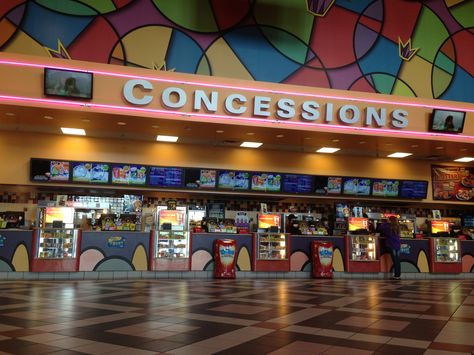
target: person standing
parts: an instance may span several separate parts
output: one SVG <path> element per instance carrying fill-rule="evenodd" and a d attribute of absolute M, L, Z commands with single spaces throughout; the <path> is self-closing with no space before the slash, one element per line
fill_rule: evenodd
<path fill-rule="evenodd" d="M 401 246 L 400 235 L 400 226 L 398 220 L 395 216 L 390 216 L 387 222 L 381 223 L 379 231 L 381 236 L 386 238 L 385 244 L 387 248 L 390 252 L 393 264 L 394 271 L 394 275 L 391 279 L 399 280 L 401 276 L 400 250 Z"/>

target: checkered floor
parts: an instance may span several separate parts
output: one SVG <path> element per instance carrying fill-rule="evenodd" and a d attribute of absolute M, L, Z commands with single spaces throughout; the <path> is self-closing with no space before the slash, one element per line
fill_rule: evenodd
<path fill-rule="evenodd" d="M 352 354 L 472 354 L 474 350 L 474 281 L 436 280 L 432 281 L 328 280 L 132 280 L 110 281 L 0 281 L 0 354 L 154 354 L 158 353 L 177 354 Z"/>

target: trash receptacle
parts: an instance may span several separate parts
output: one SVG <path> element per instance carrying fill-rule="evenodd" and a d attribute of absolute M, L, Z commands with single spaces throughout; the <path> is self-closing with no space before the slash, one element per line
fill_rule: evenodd
<path fill-rule="evenodd" d="M 231 239 L 218 239 L 214 241 L 214 277 L 219 278 L 234 279 L 236 276 L 236 241 Z"/>
<path fill-rule="evenodd" d="M 331 242 L 325 241 L 318 241 L 314 240 L 311 245 L 312 261 L 312 276 L 315 278 L 333 278 L 333 269 L 332 265 L 333 257 L 333 247 Z"/>

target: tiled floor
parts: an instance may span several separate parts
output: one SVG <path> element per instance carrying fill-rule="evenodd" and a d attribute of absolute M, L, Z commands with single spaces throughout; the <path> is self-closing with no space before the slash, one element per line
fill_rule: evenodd
<path fill-rule="evenodd" d="M 158 353 L 179 354 L 344 354 L 474 354 L 474 281 L 432 280 L 408 281 L 356 280 L 246 280 L 136 280 L 100 281 L 0 281 L 0 354 L 154 354 Z"/>

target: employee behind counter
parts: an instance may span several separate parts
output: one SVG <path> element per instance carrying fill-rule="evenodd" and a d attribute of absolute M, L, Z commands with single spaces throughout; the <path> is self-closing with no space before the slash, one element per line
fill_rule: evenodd
<path fill-rule="evenodd" d="M 291 214 L 286 217 L 286 221 L 285 232 L 291 235 L 329 235 L 330 227 L 329 229 L 328 219 L 324 217 L 320 220 L 312 221 L 304 221 L 298 220 L 294 214 Z"/>

